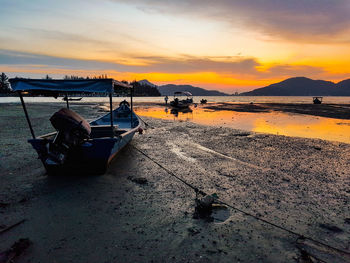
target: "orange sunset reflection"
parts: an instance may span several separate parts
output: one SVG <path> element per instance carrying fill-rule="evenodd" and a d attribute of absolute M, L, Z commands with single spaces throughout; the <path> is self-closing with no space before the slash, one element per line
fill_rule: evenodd
<path fill-rule="evenodd" d="M 190 121 L 199 124 L 217 126 L 264 133 L 297 137 L 310 138 L 315 138 L 341 142 L 350 143 L 350 121 L 312 116 L 299 114 L 290 114 L 271 112 L 265 113 L 234 112 L 236 111 L 217 111 L 205 109 L 200 106 L 196 107 L 192 107 L 192 111 L 182 112 L 171 111 L 171 108 L 155 107 L 139 107 L 135 108 L 136 113 L 141 116 L 180 121 Z"/>

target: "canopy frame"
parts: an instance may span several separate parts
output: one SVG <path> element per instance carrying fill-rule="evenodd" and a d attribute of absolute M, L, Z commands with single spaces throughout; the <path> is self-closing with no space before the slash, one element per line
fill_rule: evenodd
<path fill-rule="evenodd" d="M 133 117 L 132 119 L 133 107 L 133 94 L 134 86 L 126 84 L 122 82 L 117 81 L 113 79 L 106 79 L 111 81 L 111 86 L 109 94 L 110 114 L 111 136 L 113 139 L 114 135 L 114 128 L 113 121 L 114 117 L 113 110 L 113 102 L 112 100 L 115 87 L 128 88 L 130 89 L 131 110 L 130 119 L 132 128 Z M 13 90 L 17 92 L 20 98 L 23 110 L 33 139 L 36 139 L 34 131 L 27 109 L 24 101 L 22 92 L 27 91 L 35 90 L 36 91 L 40 90 L 47 91 L 60 92 L 64 92 L 66 100 L 67 105 L 67 109 L 69 109 L 68 93 L 75 93 L 80 91 L 75 90 L 71 91 L 67 90 L 53 89 L 55 90 L 49 90 L 42 87 L 41 90 L 39 86 L 39 88 L 29 89 L 18 89 L 14 88 Z M 31 80 L 21 79 L 11 79 L 10 82 L 15 83 L 19 81 L 25 82 L 29 82 Z M 69 82 L 74 82 L 77 80 L 54 80 L 54 82 L 62 82 L 60 81 Z M 45 82 L 50 83 L 46 80 L 33 80 L 39 82 Z M 79 92 L 90 92 L 82 90 Z M 97 91 L 89 91 L 93 93 Z M 93 81 L 98 81 L 97 79 Z M 96 92 L 101 92 L 100 90 Z"/>
<path fill-rule="evenodd" d="M 192 93 L 191 93 L 187 91 L 177 91 L 175 92 L 174 93 L 174 97 L 178 96 L 182 96 L 193 97 Z"/>
<path fill-rule="evenodd" d="M 52 92 L 53 93 L 79 93 L 108 93 L 113 92 L 113 88 L 116 87 L 131 88 L 131 86 L 122 82 L 117 81 L 113 79 L 94 79 L 72 80 L 65 80 L 29 79 L 13 78 L 10 79 L 11 87 L 13 91 L 27 91 L 48 93 Z"/>
<path fill-rule="evenodd" d="M 32 125 L 27 111 L 26 106 L 24 102 L 23 97 L 21 92 L 18 92 L 19 96 L 21 101 L 22 107 L 24 111 L 27 122 L 29 126 L 30 131 L 32 135 L 33 139 L 36 139 Z"/>

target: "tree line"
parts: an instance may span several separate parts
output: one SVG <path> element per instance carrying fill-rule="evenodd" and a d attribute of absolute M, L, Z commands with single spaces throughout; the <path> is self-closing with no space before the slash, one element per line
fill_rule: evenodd
<path fill-rule="evenodd" d="M 6 75 L 5 73 L 1 73 L 0 78 L 0 93 L 5 94 L 7 94 L 11 92 L 10 86 L 9 79 Z"/>
<path fill-rule="evenodd" d="M 139 82 L 135 81 L 129 83 L 128 81 L 124 80 L 122 80 L 123 83 L 132 85 L 134 88 L 134 95 L 137 96 L 159 96 L 161 95 L 157 88 L 149 86 L 141 85 Z M 0 94 L 10 94 L 11 92 L 10 84 L 9 79 L 6 75 L 5 73 L 1 73 L 0 78 Z M 108 79 L 108 78 L 107 74 L 101 74 L 103 75 L 99 75 L 91 77 L 88 76 L 84 78 L 84 77 L 73 75 L 66 75 L 62 78 L 65 80 L 74 80 L 95 79 Z M 51 76 L 47 75 L 42 79 L 46 79 L 48 80 L 53 79 Z"/>

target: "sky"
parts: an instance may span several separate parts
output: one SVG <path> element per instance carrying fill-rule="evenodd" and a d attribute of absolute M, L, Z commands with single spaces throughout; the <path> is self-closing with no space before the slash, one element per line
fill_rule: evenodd
<path fill-rule="evenodd" d="M 322 79 L 337 82 L 350 77 L 350 0 L 206 0 L 59 0 L 0 0 L 0 72 L 4 72 L 11 77 L 17 76 L 35 78 L 42 78 L 47 74 L 55 78 L 61 78 L 65 75 L 93 76 L 103 74 L 116 79 L 129 81 L 146 79 L 158 85 L 167 84 L 188 84 L 208 89 L 215 89 L 230 93 L 246 91 L 261 87 L 292 77 L 303 76 L 315 79 Z"/>

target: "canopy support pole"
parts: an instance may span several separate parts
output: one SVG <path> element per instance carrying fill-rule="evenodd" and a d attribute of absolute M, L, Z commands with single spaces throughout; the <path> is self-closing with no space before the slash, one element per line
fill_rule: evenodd
<path fill-rule="evenodd" d="M 112 91 L 109 95 L 110 101 L 110 117 L 111 127 L 112 137 L 114 137 L 113 122 L 113 112 L 112 97 Z"/>
<path fill-rule="evenodd" d="M 68 110 L 69 108 L 69 103 L 68 99 L 68 95 L 67 92 L 65 96 L 67 107 Z"/>
<path fill-rule="evenodd" d="M 132 127 L 133 125 L 133 93 L 134 89 L 132 86 L 130 93 L 131 110 L 130 118 L 131 124 L 130 128 L 134 128 Z"/>
<path fill-rule="evenodd" d="M 23 97 L 20 91 L 18 92 L 21 102 L 25 115 L 26 119 L 30 129 L 33 139 L 36 139 L 31 123 L 29 117 L 26 107 L 24 102 Z"/>

